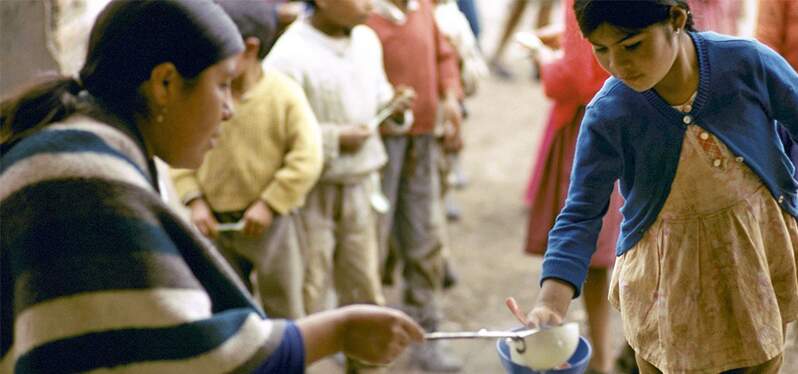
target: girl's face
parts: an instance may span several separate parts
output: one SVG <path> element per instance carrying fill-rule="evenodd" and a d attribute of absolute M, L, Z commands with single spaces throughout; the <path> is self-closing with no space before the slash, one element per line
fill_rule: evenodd
<path fill-rule="evenodd" d="M 219 62 L 206 69 L 193 81 L 188 82 L 178 77 L 171 82 L 177 86 L 173 89 L 174 95 L 166 109 L 163 123 L 154 123 L 151 127 L 155 132 L 148 140 L 154 154 L 172 166 L 183 168 L 199 168 L 205 154 L 219 137 L 219 124 L 233 116 L 233 105 L 231 93 L 231 80 L 236 76 L 238 55 Z M 155 112 L 153 118 L 160 113 Z"/>
<path fill-rule="evenodd" d="M 661 22 L 637 31 L 629 32 L 604 22 L 593 32 L 587 36 L 588 41 L 592 44 L 594 53 L 601 66 L 612 75 L 622 81 L 629 87 L 638 92 L 642 92 L 652 88 L 666 76 L 673 65 L 678 53 L 678 36 L 670 22 Z"/>

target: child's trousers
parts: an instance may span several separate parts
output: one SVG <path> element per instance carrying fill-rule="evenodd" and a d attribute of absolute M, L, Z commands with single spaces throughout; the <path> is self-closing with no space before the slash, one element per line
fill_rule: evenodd
<path fill-rule="evenodd" d="M 383 256 L 387 255 L 388 251 L 395 251 L 402 263 L 403 287 L 403 303 L 406 310 L 413 317 L 428 331 L 435 331 L 440 318 L 439 295 L 442 284 L 442 244 L 439 227 L 440 223 L 432 209 L 440 209 L 436 206 L 440 189 L 437 172 L 435 142 L 437 141 L 433 135 L 417 135 L 415 136 L 388 136 L 383 139 L 388 155 L 388 163 L 383 170 L 382 179 L 383 191 L 391 204 L 390 212 L 380 222 L 380 243 Z"/>
<path fill-rule="evenodd" d="M 276 318 L 298 319 L 305 315 L 302 292 L 304 268 L 300 240 L 296 212 L 285 215 L 274 215 L 271 226 L 261 235 L 254 237 L 245 235 L 240 232 L 221 232 L 216 241 L 217 247 L 248 287 L 257 297 L 269 317 Z M 244 213 L 216 213 L 217 218 L 222 222 L 237 222 Z M 254 272 L 254 282 L 251 281 L 250 272 Z"/>
<path fill-rule="evenodd" d="M 378 274 L 378 255 L 376 218 L 370 202 L 370 180 L 365 177 L 358 181 L 346 184 L 319 182 L 308 195 L 300 214 L 306 231 L 307 244 L 306 267 L 304 291 L 307 313 L 313 313 L 327 309 L 327 293 L 332 279 L 339 305 L 361 303 L 381 305 L 385 303 Z"/>

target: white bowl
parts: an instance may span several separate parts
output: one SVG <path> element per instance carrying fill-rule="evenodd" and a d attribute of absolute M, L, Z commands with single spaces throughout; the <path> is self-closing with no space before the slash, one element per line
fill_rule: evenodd
<path fill-rule="evenodd" d="M 529 367 L 536 370 L 548 370 L 557 368 L 567 361 L 574 353 L 579 343 L 579 328 L 578 323 L 572 322 L 563 325 L 549 328 L 533 334 L 525 338 L 521 341 L 508 338 L 507 343 L 510 349 L 510 357 L 513 362 L 517 364 Z"/>

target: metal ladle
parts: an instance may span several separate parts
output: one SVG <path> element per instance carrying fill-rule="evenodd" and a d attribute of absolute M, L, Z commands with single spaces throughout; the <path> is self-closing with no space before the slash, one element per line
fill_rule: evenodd
<path fill-rule="evenodd" d="M 530 329 L 518 331 L 491 331 L 484 329 L 480 329 L 479 331 L 473 332 L 435 332 L 425 334 L 425 339 L 428 340 L 461 339 L 495 339 L 508 338 L 521 343 L 521 347 L 515 349 L 519 353 L 524 353 L 526 350 L 526 344 L 524 339 L 541 331 L 544 331 L 541 329 Z"/>

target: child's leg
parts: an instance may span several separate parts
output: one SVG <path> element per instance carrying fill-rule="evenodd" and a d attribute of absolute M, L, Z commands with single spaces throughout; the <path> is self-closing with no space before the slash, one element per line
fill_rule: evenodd
<path fill-rule="evenodd" d="M 383 305 L 385 301 L 382 292 L 379 274 L 378 257 L 377 226 L 375 214 L 371 207 L 369 181 L 364 181 L 359 183 L 340 186 L 341 191 L 339 204 L 340 210 L 336 216 L 336 244 L 333 275 L 335 287 L 340 305 L 360 303 Z"/>
<path fill-rule="evenodd" d="M 257 296 L 266 313 L 272 318 L 298 319 L 305 315 L 304 303 L 302 299 L 302 291 L 304 275 L 304 267 L 300 251 L 296 229 L 290 215 L 275 215 L 271 225 L 264 233 L 256 237 L 251 237 L 240 234 L 235 236 L 235 245 L 240 253 L 249 259 L 254 266 L 255 280 L 254 288 Z"/>
<path fill-rule="evenodd" d="M 402 259 L 404 263 L 403 276 L 405 280 L 403 302 L 421 325 L 429 331 L 436 331 L 439 317 L 438 293 L 442 285 L 442 243 L 439 234 L 438 223 L 432 210 L 439 190 L 436 173 L 434 148 L 436 140 L 432 135 L 412 136 L 407 153 L 412 161 L 406 160 L 399 185 L 394 226 L 399 243 Z"/>
<path fill-rule="evenodd" d="M 607 296 L 609 292 L 609 283 L 608 274 L 609 270 L 606 268 L 590 268 L 584 288 L 583 298 L 584 299 L 593 351 L 593 355 L 589 366 L 593 369 L 606 373 L 610 371 L 612 367 L 612 354 L 613 350 L 609 332 L 610 326 L 609 302 Z"/>
<path fill-rule="evenodd" d="M 393 273 L 398 261 L 397 244 L 396 239 L 393 234 L 394 217 L 396 213 L 396 207 L 399 184 L 406 154 L 408 141 L 408 136 L 389 136 L 382 139 L 389 159 L 382 170 L 381 180 L 383 193 L 390 203 L 389 213 L 378 216 L 378 227 L 379 263 L 381 275 L 384 283 L 393 284 Z"/>
<path fill-rule="evenodd" d="M 338 194 L 334 185 L 318 183 L 307 196 L 305 204 L 300 211 L 301 222 L 305 230 L 305 236 L 307 247 L 304 252 L 305 274 L 303 289 L 303 295 L 306 312 L 310 314 L 322 311 L 327 309 L 327 297 L 332 269 L 332 259 L 334 254 L 335 244 L 334 232 L 336 228 L 333 218 L 334 208 L 334 202 Z"/>

